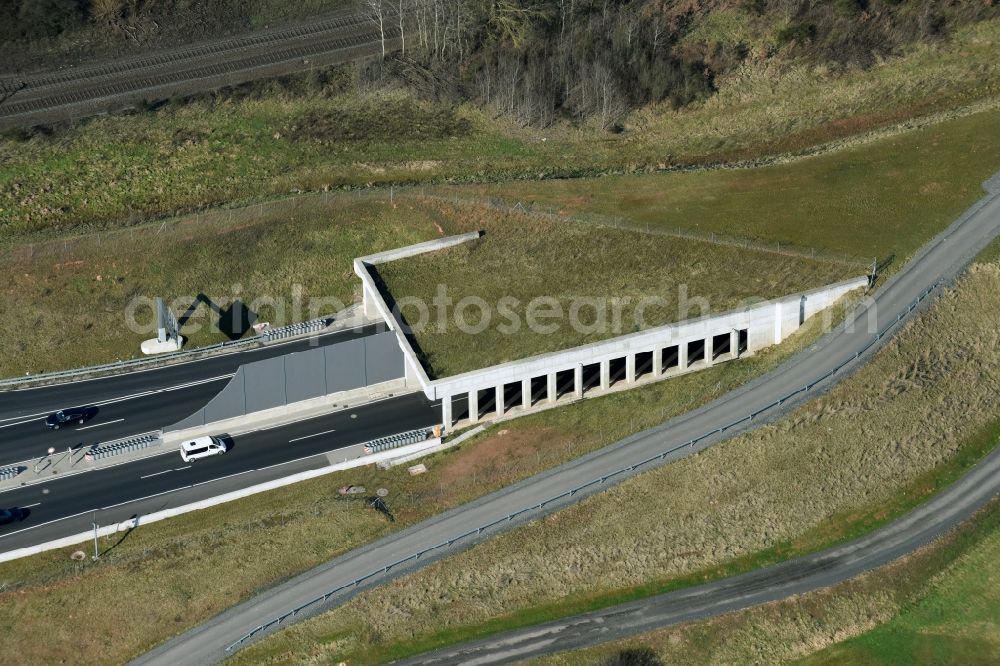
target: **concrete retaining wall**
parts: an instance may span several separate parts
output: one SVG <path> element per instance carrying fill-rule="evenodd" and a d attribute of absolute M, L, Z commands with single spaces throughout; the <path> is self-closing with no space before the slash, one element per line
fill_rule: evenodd
<path fill-rule="evenodd" d="M 331 345 L 261 360 L 241 366 L 226 386 L 201 409 L 179 422 L 167 427 L 163 431 L 184 430 L 240 418 L 247 414 L 283 409 L 292 404 L 324 399 L 330 395 L 363 387 L 383 384 L 404 376 L 404 355 L 392 332 L 388 331 L 365 337 L 353 339 Z"/>
<path fill-rule="evenodd" d="M 404 356 L 407 386 L 421 389 L 430 400 L 442 400 L 442 421 L 446 430 L 453 426 L 452 398 L 465 396 L 471 423 L 479 420 L 479 393 L 492 390 L 498 417 L 509 411 L 505 396 L 510 385 L 522 394 L 518 409 L 529 410 L 537 402 L 531 381 L 545 379 L 547 386 L 545 403 L 558 401 L 557 373 L 573 372 L 573 395 L 578 398 L 584 394 L 583 368 L 600 366 L 600 390 L 608 390 L 613 381 L 609 376 L 611 363 L 625 363 L 627 384 L 633 384 L 643 372 L 638 366 L 640 356 L 653 369 L 648 374 L 657 379 L 709 367 L 716 363 L 741 357 L 784 340 L 815 314 L 826 309 L 849 292 L 867 287 L 867 277 L 859 277 L 732 311 L 685 321 L 574 348 L 535 356 L 432 381 L 426 374 L 410 341 L 404 333 L 406 328 L 379 288 L 374 268 L 377 264 L 450 247 L 479 238 L 480 234 L 476 232 L 419 244 L 354 260 L 354 270 L 363 283 L 365 315 L 383 318 L 390 328 Z M 705 358 L 688 359 L 689 349 L 697 352 L 700 344 Z M 677 360 L 672 367 L 662 361 L 665 354 Z M 717 353 L 714 340 L 719 340 L 724 353 Z"/>

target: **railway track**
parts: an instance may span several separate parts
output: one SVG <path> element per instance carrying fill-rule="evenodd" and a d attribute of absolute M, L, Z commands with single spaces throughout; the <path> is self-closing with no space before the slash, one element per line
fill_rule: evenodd
<path fill-rule="evenodd" d="M 0 79 L 0 90 L 8 91 L 7 97 L 0 97 L 0 128 L 4 129 L 36 123 L 64 120 L 116 110 L 153 95 L 188 94 L 258 78 L 285 74 L 380 53 L 380 34 L 366 17 L 354 13 L 324 17 L 311 23 L 264 31 L 121 60 L 98 63 L 77 68 Z M 387 42 L 397 42 L 398 33 L 386 34 Z"/>

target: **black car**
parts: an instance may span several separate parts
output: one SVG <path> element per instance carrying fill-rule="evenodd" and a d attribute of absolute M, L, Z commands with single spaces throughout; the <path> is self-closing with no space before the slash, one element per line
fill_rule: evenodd
<path fill-rule="evenodd" d="M 90 418 L 92 410 L 86 407 L 77 407 L 60 410 L 48 416 L 46 420 L 46 426 L 51 429 L 58 429 L 63 426 L 74 424 L 82 424 Z"/>
<path fill-rule="evenodd" d="M 22 519 L 22 513 L 16 510 L 0 509 L 0 525 L 5 525 Z"/>

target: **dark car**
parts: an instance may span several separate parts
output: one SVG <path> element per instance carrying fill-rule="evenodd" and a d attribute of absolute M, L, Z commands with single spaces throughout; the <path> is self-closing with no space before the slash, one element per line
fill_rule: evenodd
<path fill-rule="evenodd" d="M 0 525 L 6 525 L 22 519 L 22 515 L 18 510 L 0 509 Z"/>
<path fill-rule="evenodd" d="M 91 414 L 91 410 L 86 407 L 77 407 L 60 410 L 48 416 L 46 420 L 46 426 L 51 429 L 58 429 L 63 426 L 74 424 L 82 424 L 90 418 Z"/>

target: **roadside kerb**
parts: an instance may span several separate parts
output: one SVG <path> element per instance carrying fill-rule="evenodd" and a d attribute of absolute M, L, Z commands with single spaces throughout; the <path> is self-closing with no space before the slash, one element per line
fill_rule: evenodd
<path fill-rule="evenodd" d="M 316 604 L 324 603 L 339 592 L 356 587 L 375 576 L 388 573 L 390 569 L 410 561 L 419 559 L 426 554 L 451 546 L 456 542 L 482 533 L 498 525 L 510 522 L 530 512 L 539 511 L 555 501 L 576 495 L 581 491 L 596 485 L 603 485 L 613 477 L 632 472 L 651 463 L 661 461 L 673 453 L 693 447 L 697 443 L 748 422 L 800 394 L 812 391 L 815 387 L 855 362 L 881 340 L 884 335 L 903 320 L 904 313 L 900 313 L 896 320 L 883 327 L 867 345 L 853 356 L 818 379 L 794 390 L 770 404 L 724 426 L 705 433 L 641 461 L 611 472 L 532 505 L 510 513 L 503 517 L 472 529 L 400 559 L 333 589 L 284 614 L 256 627 L 226 647 L 224 652 L 229 653 L 245 642 L 295 616 Z M 909 314 L 923 301 L 941 285 L 942 281 L 938 280 L 919 295 L 908 307 L 905 314 Z"/>
<path fill-rule="evenodd" d="M 434 447 L 440 443 L 440 438 L 432 438 L 422 442 L 379 453 L 364 455 L 339 463 L 334 463 L 319 469 L 302 472 L 181 506 L 135 517 L 131 519 L 59 539 L 28 547 L 17 549 L 0 554 L 0 563 L 85 542 L 95 537 L 102 537 L 194 511 L 210 507 L 343 470 L 375 464 L 395 455 L 410 454 Z M 176 488 L 174 492 L 205 483 Z M 335 452 L 320 453 L 316 457 L 325 457 Z M 342 454 L 345 449 L 337 449 L 335 453 Z"/>

